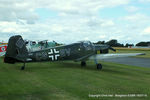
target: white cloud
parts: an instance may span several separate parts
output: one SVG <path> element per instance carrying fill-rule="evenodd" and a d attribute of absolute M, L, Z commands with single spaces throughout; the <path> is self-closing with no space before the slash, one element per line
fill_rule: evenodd
<path fill-rule="evenodd" d="M 102 25 L 101 26 L 105 27 L 114 26 L 114 22 L 111 20 L 107 20 L 109 21 L 104 21 Z"/>
<path fill-rule="evenodd" d="M 106 37 L 106 35 L 100 35 L 99 38 L 101 39 L 105 39 Z"/>
<path fill-rule="evenodd" d="M 144 29 L 143 34 L 144 35 L 150 35 L 150 27 L 148 27 Z"/>
<path fill-rule="evenodd" d="M 4 0 L 0 1 L 0 9 L 1 7 L 0 12 L 2 15 L 0 17 L 0 21 L 10 21 L 10 22 L 14 21 L 14 22 L 20 19 L 22 20 L 26 20 L 27 22 L 27 23 L 31 24 L 35 22 L 38 18 L 38 15 L 35 13 L 33 11 L 34 8 L 33 5 L 32 5 L 28 2 L 24 0 L 25 1 L 21 0 L 23 1 L 17 0 Z"/>
<path fill-rule="evenodd" d="M 1 0 L 0 3 L 0 13 L 3 14 L 0 18 L 1 21 L 15 21 L 19 19 L 28 21 L 26 22 L 30 24 L 36 23 L 34 22 L 38 20 L 38 16 L 34 11 L 38 8 L 47 8 L 56 11 L 61 15 L 71 14 L 72 15 L 78 15 L 76 14 L 85 15 L 89 15 L 97 13 L 97 12 L 100 8 L 111 7 L 126 4 L 130 1 L 128 0 L 123 0 L 125 1 L 119 0 L 99 0 L 67 0 L 69 1 L 63 0 L 28 0 Z"/>
<path fill-rule="evenodd" d="M 150 2 L 150 0 L 139 0 L 139 2 L 145 3 Z"/>
<path fill-rule="evenodd" d="M 134 14 L 132 15 L 126 16 L 125 19 L 129 21 L 137 21 L 141 19 L 148 19 L 148 17 L 142 14 Z"/>
<path fill-rule="evenodd" d="M 114 1 L 110 0 L 105 1 L 107 0 L 70 0 L 66 2 L 66 0 L 51 0 L 44 2 L 42 0 L 38 0 L 38 3 L 37 3 L 39 7 L 45 7 L 50 9 L 57 10 L 59 12 L 63 12 L 64 15 L 64 13 L 69 14 L 83 14 L 81 15 L 86 14 L 84 15 L 88 14 L 87 15 L 95 13 L 100 9 L 108 7 L 112 7 L 120 5 L 128 4 L 129 2 L 129 0 L 112 0 Z"/>
<path fill-rule="evenodd" d="M 129 12 L 133 13 L 134 12 L 138 11 L 140 9 L 138 7 L 132 6 L 127 6 L 125 9 Z"/>
<path fill-rule="evenodd" d="M 101 39 L 103 40 L 107 40 L 115 38 L 123 41 L 127 39 L 128 36 L 132 37 L 130 38 L 135 38 L 135 33 L 138 33 L 137 34 L 143 30 L 142 26 L 146 26 L 147 22 L 150 20 L 148 16 L 139 13 L 126 16 L 126 17 L 120 19 L 109 19 L 101 18 L 100 13 L 100 9 L 111 8 L 117 6 L 123 5 L 127 5 L 131 1 L 129 0 L 67 0 L 69 1 L 63 0 L 20 0 L 1 0 L 0 3 L 0 14 L 1 12 L 0 21 L 0 32 L 1 36 L 0 39 L 4 39 L 2 38 L 8 39 L 12 34 L 9 33 L 19 34 L 23 35 L 23 37 L 27 39 L 42 40 L 44 39 L 55 40 L 59 42 L 68 43 L 75 42 L 81 40 L 86 40 L 97 41 Z M 44 15 L 39 15 L 35 12 L 37 8 L 44 8 L 49 9 L 55 12 L 57 12 L 57 17 L 45 19 L 44 21 L 41 21 L 39 17 Z M 130 11 L 134 12 L 138 11 L 137 7 L 128 6 Z M 117 21 L 121 21 L 121 20 L 127 22 L 133 22 L 131 23 L 120 23 L 122 22 L 117 23 Z"/>
<path fill-rule="evenodd" d="M 0 32 L 5 33 L 22 33 L 29 32 L 28 28 L 27 30 L 26 27 L 19 25 L 14 22 L 0 22 L 0 27 L 1 25 L 0 30 Z"/>
<path fill-rule="evenodd" d="M 124 17 L 123 20 L 130 21 L 128 22 L 133 22 L 135 25 L 135 23 L 138 24 L 144 24 L 149 22 L 150 21 L 150 17 L 144 14 L 138 13 L 130 15 Z"/>

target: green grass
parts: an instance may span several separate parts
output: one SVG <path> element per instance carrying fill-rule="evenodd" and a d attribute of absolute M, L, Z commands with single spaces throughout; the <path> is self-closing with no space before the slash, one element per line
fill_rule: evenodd
<path fill-rule="evenodd" d="M 102 62 L 103 66 L 103 70 L 101 71 L 96 70 L 96 68 L 93 62 L 89 62 L 87 63 L 87 67 L 80 67 L 80 63 L 70 62 L 72 61 L 62 62 L 57 62 L 49 63 L 51 62 L 41 63 L 30 63 L 26 64 L 26 69 L 23 71 L 20 70 L 20 66 L 22 66 L 22 64 L 13 64 L 15 65 L 8 64 L 4 64 L 2 60 L 2 58 L 0 58 L 0 100 L 91 100 L 95 99 L 106 100 L 142 100 L 150 100 L 150 69 L 148 68 L 144 68 L 132 66 L 128 66 L 119 64 Z M 110 98 L 106 97 L 94 98 L 89 98 L 88 95 L 91 94 L 146 94 L 149 96 L 141 98 L 139 97 L 129 98 Z"/>

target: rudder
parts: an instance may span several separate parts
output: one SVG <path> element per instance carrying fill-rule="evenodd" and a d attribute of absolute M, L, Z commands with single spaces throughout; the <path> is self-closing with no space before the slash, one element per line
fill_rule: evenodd
<path fill-rule="evenodd" d="M 12 64 L 16 62 L 17 61 L 24 62 L 27 56 L 28 52 L 27 51 L 27 47 L 26 49 L 25 43 L 21 36 L 19 35 L 14 36 L 10 37 L 8 44 L 8 45 L 5 56 L 4 61 L 6 63 L 12 63 Z"/>

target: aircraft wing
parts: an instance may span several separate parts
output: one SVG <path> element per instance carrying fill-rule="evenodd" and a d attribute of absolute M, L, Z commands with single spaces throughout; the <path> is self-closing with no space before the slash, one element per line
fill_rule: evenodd
<path fill-rule="evenodd" d="M 97 54 L 89 57 L 89 59 L 90 59 L 94 60 L 93 59 L 101 60 L 110 58 L 114 58 L 125 57 L 135 56 L 140 55 L 146 55 L 143 53 L 118 53 L 116 54 Z"/>

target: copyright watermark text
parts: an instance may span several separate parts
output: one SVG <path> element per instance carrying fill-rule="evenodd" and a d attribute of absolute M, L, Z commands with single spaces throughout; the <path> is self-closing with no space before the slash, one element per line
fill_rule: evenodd
<path fill-rule="evenodd" d="M 94 98 L 105 97 L 115 97 L 119 98 L 128 97 L 147 97 L 147 94 L 90 94 L 88 95 L 90 98 Z"/>

